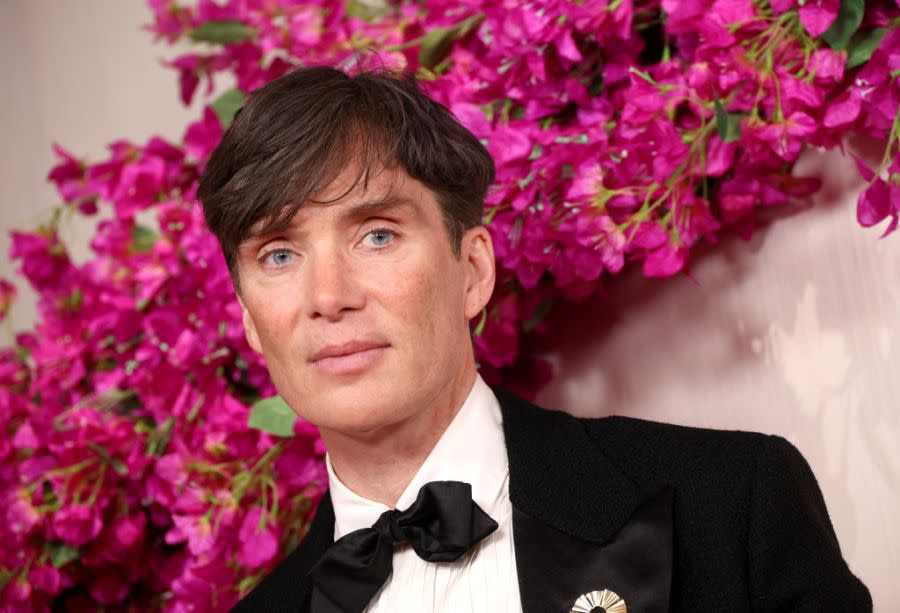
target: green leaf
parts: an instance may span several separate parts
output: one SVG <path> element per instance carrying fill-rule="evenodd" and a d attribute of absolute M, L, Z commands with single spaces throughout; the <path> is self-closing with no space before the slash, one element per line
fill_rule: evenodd
<path fill-rule="evenodd" d="M 741 134 L 741 130 L 740 126 L 742 117 L 740 114 L 731 113 L 727 112 L 720 99 L 717 96 L 714 100 L 716 124 L 717 131 L 723 143 L 734 142 L 740 139 Z"/>
<path fill-rule="evenodd" d="M 826 32 L 822 34 L 822 39 L 829 43 L 834 50 L 839 51 L 846 49 L 851 38 L 859 27 L 862 21 L 865 9 L 865 4 L 864 0 L 841 0 L 841 5 L 840 10 L 835 20 Z"/>
<path fill-rule="evenodd" d="M 484 19 L 484 14 L 473 15 L 450 27 L 435 28 L 424 35 L 421 40 L 418 58 L 420 65 L 433 70 L 449 53 L 455 40 L 462 38 L 480 26 Z"/>
<path fill-rule="evenodd" d="M 443 28 L 436 28 L 430 31 L 422 37 L 419 53 L 419 63 L 423 66 L 431 68 L 437 65 L 449 52 L 455 39 L 453 27 L 445 27 Z"/>
<path fill-rule="evenodd" d="M 147 451 L 148 455 L 153 455 L 158 457 L 162 457 L 170 440 L 174 423 L 174 417 L 169 417 L 163 424 L 151 430 L 151 434 L 148 438 Z"/>
<path fill-rule="evenodd" d="M 277 436 L 288 437 L 293 436 L 293 427 L 297 417 L 293 410 L 286 404 L 280 396 L 275 396 L 257 401 L 252 407 L 248 423 L 249 427 L 263 431 Z"/>
<path fill-rule="evenodd" d="M 846 64 L 846 69 L 851 69 L 861 65 L 867 62 L 884 37 L 888 33 L 888 28 L 878 28 L 857 36 L 851 42 L 849 52 Z"/>
<path fill-rule="evenodd" d="M 211 103 L 211 107 L 216 114 L 220 122 L 224 128 L 228 128 L 231 124 L 237 112 L 243 105 L 245 101 L 245 96 L 239 89 L 232 89 L 225 92 L 217 98 Z"/>
<path fill-rule="evenodd" d="M 475 337 L 476 336 L 480 336 L 483 332 L 487 319 L 488 312 L 486 307 L 484 307 L 481 312 L 479 321 L 473 333 Z M 492 209 L 493 212 L 496 209 Z"/>
<path fill-rule="evenodd" d="M 240 21 L 234 20 L 217 20 L 215 21 L 207 21 L 191 31 L 189 35 L 190 39 L 195 42 L 203 42 L 215 44 L 225 44 L 242 42 L 248 40 L 253 37 L 255 30 Z"/>
<path fill-rule="evenodd" d="M 49 544 L 49 549 L 51 561 L 54 568 L 59 568 L 80 557 L 80 550 L 69 545 L 63 542 L 55 542 Z"/>
<path fill-rule="evenodd" d="M 147 253 L 151 251 L 158 237 L 158 234 L 145 226 L 139 225 L 135 225 L 132 230 L 132 249 L 134 253 Z"/>
<path fill-rule="evenodd" d="M 13 577 L 13 573 L 9 570 L 0 570 L 0 592 L 2 592 L 10 582 Z"/>
<path fill-rule="evenodd" d="M 642 71 L 634 66 L 629 66 L 629 72 L 634 74 L 638 76 L 653 86 L 657 86 L 656 82 L 648 72 Z"/>
<path fill-rule="evenodd" d="M 385 2 L 371 2 L 360 0 L 351 0 L 346 3 L 345 16 L 356 18 L 371 23 L 375 21 L 387 12 L 390 6 Z"/>
<path fill-rule="evenodd" d="M 70 294 L 59 299 L 59 308 L 71 311 L 76 311 L 83 305 L 83 292 L 77 288 Z"/>
<path fill-rule="evenodd" d="M 523 329 L 526 333 L 532 330 L 547 316 L 553 303 L 553 299 L 547 299 L 539 303 L 534 313 L 530 319 L 523 323 Z"/>

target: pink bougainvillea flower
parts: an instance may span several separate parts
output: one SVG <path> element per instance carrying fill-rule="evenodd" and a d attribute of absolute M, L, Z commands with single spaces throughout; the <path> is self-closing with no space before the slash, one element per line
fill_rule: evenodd
<path fill-rule="evenodd" d="M 783 67 L 777 67 L 775 71 L 775 77 L 779 82 L 780 94 L 779 99 L 781 114 L 791 116 L 797 112 L 806 113 L 819 108 L 823 104 L 825 93 L 823 89 L 815 83 L 805 79 L 797 78 Z M 771 105 L 773 115 L 775 112 L 775 106 Z"/>
<path fill-rule="evenodd" d="M 697 20 L 701 19 L 705 12 L 709 10 L 709 2 L 701 0 L 662 0 L 661 5 L 666 14 L 671 31 L 676 32 L 680 32 L 686 29 L 695 27 Z"/>
<path fill-rule="evenodd" d="M 813 51 L 810 62 L 810 68 L 813 73 L 817 81 L 839 82 L 844 76 L 845 68 L 847 57 L 846 53 L 839 53 L 827 47 L 822 47 Z"/>
<path fill-rule="evenodd" d="M 861 126 L 866 133 L 879 139 L 891 132 L 900 104 L 900 90 L 897 86 L 898 80 L 892 77 L 900 68 L 900 28 L 890 28 L 872 54 L 869 60 L 859 71 L 853 80 L 849 93 L 843 93 L 840 97 L 849 96 L 860 100 L 863 109 L 861 113 Z"/>
<path fill-rule="evenodd" d="M 323 12 L 319 7 L 311 6 L 310 7 L 298 6 L 291 14 L 289 20 L 288 29 L 294 42 L 305 47 L 311 47 L 316 45 L 321 41 L 323 34 Z"/>
<path fill-rule="evenodd" d="M 801 150 L 811 136 L 815 134 L 818 128 L 818 123 L 806 113 L 797 111 L 781 121 L 769 123 L 751 120 L 746 122 L 748 138 L 755 143 L 764 144 L 773 152 L 781 158 L 787 161 L 795 161 Z"/>
<path fill-rule="evenodd" d="M 87 165 L 54 142 L 53 151 L 63 160 L 49 172 L 47 178 L 56 185 L 58 192 L 65 202 L 76 204 L 80 212 L 87 215 L 91 215 L 97 211 L 96 200 L 96 195 L 91 189 L 87 181 Z"/>
<path fill-rule="evenodd" d="M 102 525 L 100 515 L 96 507 L 83 504 L 73 504 L 64 507 L 55 513 L 51 522 L 53 533 L 61 540 L 74 546 L 81 546 L 93 540 L 100 532 Z"/>
<path fill-rule="evenodd" d="M 164 185 L 166 167 L 164 160 L 155 156 L 148 156 L 134 163 L 125 165 L 121 172 L 115 191 L 111 194 L 111 199 L 115 204 L 117 216 L 121 218 L 129 218 L 153 204 Z"/>
<path fill-rule="evenodd" d="M 7 498 L 7 505 L 5 515 L 5 526 L 15 535 L 23 536 L 32 530 L 41 520 L 41 516 L 31 503 L 30 501 L 19 495 L 13 494 Z"/>
<path fill-rule="evenodd" d="M 50 565 L 43 565 L 32 568 L 28 575 L 28 579 L 35 588 L 49 595 L 55 595 L 60 592 L 63 581 L 61 573 L 57 569 Z"/>
<path fill-rule="evenodd" d="M 210 106 L 206 106 L 204 110 L 202 120 L 192 123 L 185 132 L 184 139 L 184 149 L 186 153 L 201 161 L 205 161 L 219 142 L 223 133 L 222 126 L 217 116 Z"/>
<path fill-rule="evenodd" d="M 498 368 L 512 364 L 518 350 L 518 343 L 517 324 L 519 320 L 519 305 L 516 295 L 509 293 L 495 292 L 485 312 L 483 327 L 479 322 L 476 328 L 477 333 L 473 339 L 480 356 L 488 365 Z"/>
<path fill-rule="evenodd" d="M 618 273 L 624 264 L 625 237 L 610 216 L 601 214 L 594 216 L 583 215 L 578 217 L 575 228 L 577 245 L 585 247 L 575 266 L 571 267 L 574 273 L 579 277 L 586 280 L 595 280 L 604 269 L 612 273 Z"/>
<path fill-rule="evenodd" d="M 807 0 L 804 2 L 800 3 L 799 13 L 800 21 L 812 37 L 818 37 L 825 33 L 834 21 L 840 8 L 840 0 Z"/>
<path fill-rule="evenodd" d="M 241 547 L 238 557 L 239 562 L 251 568 L 257 568 L 271 561 L 278 552 L 278 540 L 271 520 L 261 522 L 262 512 L 261 507 L 254 507 L 246 515 L 242 523 L 239 535 Z"/>
<path fill-rule="evenodd" d="M 89 166 L 87 173 L 88 188 L 102 199 L 109 200 L 117 188 L 119 177 L 125 164 L 136 159 L 140 154 L 138 148 L 130 142 L 123 140 L 112 142 L 108 147 L 112 155 L 106 160 Z"/>
<path fill-rule="evenodd" d="M 279 457 L 276 464 L 276 470 L 285 484 L 301 489 L 311 486 L 320 486 L 327 481 L 327 471 L 323 474 L 323 465 L 320 454 L 324 449 L 316 431 L 316 436 L 311 440 L 303 441 L 302 439 L 292 442 Z M 298 418 L 297 422 L 307 423 Z M 298 428 L 295 422 L 295 433 Z M 296 434 L 299 438 L 302 434 Z"/>
<path fill-rule="evenodd" d="M 209 552 L 213 546 L 215 538 L 210 520 L 204 516 L 186 515 L 173 515 L 174 526 L 166 535 L 166 543 L 173 544 L 187 541 L 189 551 L 195 556 Z"/>
<path fill-rule="evenodd" d="M 723 175 L 732 168 L 735 156 L 738 150 L 738 144 L 735 142 L 724 142 L 717 133 L 710 138 L 706 158 L 706 167 L 705 172 L 708 177 L 719 177 Z"/>
<path fill-rule="evenodd" d="M 196 11 L 196 19 L 201 22 L 210 21 L 233 20 L 245 19 L 248 17 L 247 10 L 247 5 L 251 4 L 241 0 L 227 0 L 223 1 L 215 0 L 198 0 Z"/>
<path fill-rule="evenodd" d="M 148 4 L 152 10 L 154 18 L 154 23 L 146 28 L 160 38 L 164 38 L 173 43 L 190 25 L 192 20 L 191 9 L 172 0 L 148 0 Z"/>
<path fill-rule="evenodd" d="M 236 569 L 225 560 L 213 559 L 201 562 L 193 560 L 185 564 L 180 574 L 170 583 L 175 600 L 172 609 L 173 613 L 213 613 L 223 609 L 228 609 L 236 602 L 238 594 L 232 587 L 235 582 Z"/>
<path fill-rule="evenodd" d="M 869 182 L 868 187 L 859 194 L 857 202 L 857 221 L 864 227 L 872 227 L 890 216 L 891 220 L 883 233 L 882 238 L 887 237 L 895 231 L 900 220 L 900 155 L 896 156 L 894 160 L 887 170 L 887 180 L 878 175 L 860 158 L 854 155 L 854 159 L 863 178 Z"/>
<path fill-rule="evenodd" d="M 29 600 L 32 594 L 32 586 L 25 576 L 18 576 L 5 588 L 8 596 L 12 603 L 22 603 Z M 30 605 L 27 609 L 21 609 L 22 611 L 26 611 L 30 609 Z"/>
<path fill-rule="evenodd" d="M 16 431 L 12 441 L 13 448 L 21 449 L 29 449 L 33 450 L 38 448 L 40 442 L 35 433 L 30 423 L 26 422 L 19 427 Z"/>
<path fill-rule="evenodd" d="M 707 237 L 710 241 L 715 242 L 715 237 L 721 226 L 720 222 L 713 216 L 708 202 L 703 199 L 691 195 L 687 195 L 677 200 L 673 205 L 675 225 L 679 238 L 684 246 L 689 247 L 695 244 L 700 237 Z"/>
<path fill-rule="evenodd" d="M 630 247 L 637 247 L 649 250 L 653 250 L 663 245 L 668 239 L 667 233 L 663 227 L 657 223 L 647 221 L 643 221 L 625 232 L 628 243 Z"/>
<path fill-rule="evenodd" d="M 647 277 L 666 277 L 674 275 L 683 269 L 686 261 L 688 252 L 686 248 L 680 247 L 675 247 L 667 243 L 662 246 L 649 252 L 646 257 L 643 264 L 643 274 Z"/>
<path fill-rule="evenodd" d="M 181 102 L 186 106 L 190 105 L 200 81 L 201 60 L 201 56 L 194 54 L 187 54 L 178 57 L 169 64 L 178 70 L 179 74 L 179 89 Z M 207 93 L 211 92 L 214 86 L 211 74 L 207 72 L 208 76 L 208 86 Z"/>
<path fill-rule="evenodd" d="M 798 0 L 771 0 L 770 3 L 773 9 L 776 14 L 780 14 L 785 12 L 796 7 L 798 3 Z"/>
<path fill-rule="evenodd" d="M 888 183 L 881 178 L 878 178 L 858 196 L 857 216 L 858 222 L 865 227 L 870 227 L 880 222 L 891 214 L 892 208 L 891 196 L 896 194 L 900 198 L 900 190 L 892 190 Z M 890 226 L 884 235 L 886 235 L 894 230 Z"/>
<path fill-rule="evenodd" d="M 17 296 L 17 290 L 15 285 L 5 279 L 0 279 L 0 321 L 2 321 L 6 318 L 13 303 L 14 303 Z"/>
<path fill-rule="evenodd" d="M 824 127 L 833 128 L 843 126 L 855 121 L 859 115 L 862 107 L 862 99 L 851 92 L 846 92 L 831 102 L 826 110 L 823 122 Z"/>
<path fill-rule="evenodd" d="M 109 549 L 118 552 L 127 552 L 135 549 L 144 540 L 147 521 L 146 516 L 140 512 L 129 516 L 120 516 L 115 519 L 111 526 L 109 533 L 110 538 L 106 542 Z"/>
<path fill-rule="evenodd" d="M 489 139 L 489 149 L 497 164 L 501 165 L 524 159 L 531 153 L 533 146 L 532 141 L 520 127 L 500 125 L 495 129 Z"/>
<path fill-rule="evenodd" d="M 128 594 L 129 588 L 127 580 L 123 577 L 113 568 L 105 568 L 103 573 L 98 573 L 90 583 L 89 590 L 90 595 L 99 603 L 106 605 L 115 605 L 122 602 Z"/>
<path fill-rule="evenodd" d="M 72 267 L 65 248 L 59 240 L 55 230 L 48 229 L 42 232 L 36 233 L 11 232 L 12 240 L 9 253 L 10 259 L 22 261 L 19 270 L 37 291 L 47 291 L 62 283 L 67 275 L 73 273 Z"/>

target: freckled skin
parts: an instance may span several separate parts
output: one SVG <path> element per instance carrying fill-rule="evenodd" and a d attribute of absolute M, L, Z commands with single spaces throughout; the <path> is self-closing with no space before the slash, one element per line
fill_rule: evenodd
<path fill-rule="evenodd" d="M 367 192 L 361 184 L 343 199 L 324 205 L 309 203 L 299 210 L 290 229 L 279 235 L 243 243 L 237 256 L 245 330 L 251 346 L 263 354 L 278 392 L 300 416 L 319 427 L 331 452 L 332 443 L 354 438 L 368 443 L 392 436 L 400 446 L 413 444 L 403 438 L 403 429 L 434 442 L 468 392 L 475 374 L 469 323 L 487 303 L 494 284 L 494 262 L 490 238 L 483 226 L 471 229 L 464 235 L 460 258 L 455 258 L 435 194 L 400 169 L 385 169 L 370 178 Z M 389 345 L 364 372 L 337 375 L 324 372 L 311 363 L 312 354 L 326 346 L 361 339 Z M 414 205 L 365 212 L 362 216 L 346 216 L 355 204 L 376 199 L 387 193 L 410 200 Z M 327 201 L 344 192 L 358 174 L 352 165 L 314 199 Z"/>

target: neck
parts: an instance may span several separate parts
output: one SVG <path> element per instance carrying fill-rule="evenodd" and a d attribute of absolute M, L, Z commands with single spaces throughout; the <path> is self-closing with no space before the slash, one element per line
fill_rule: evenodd
<path fill-rule="evenodd" d="M 402 494 L 458 412 L 475 382 L 476 370 L 473 360 L 459 375 L 425 402 L 425 407 L 406 420 L 363 435 L 346 434 L 324 429 L 320 431 L 329 455 L 332 467 L 341 482 L 358 495 L 393 508 Z"/>

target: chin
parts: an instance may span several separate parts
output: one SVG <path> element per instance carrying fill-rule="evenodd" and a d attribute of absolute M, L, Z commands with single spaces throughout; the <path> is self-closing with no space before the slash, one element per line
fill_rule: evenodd
<path fill-rule="evenodd" d="M 346 433 L 363 433 L 378 430 L 401 421 L 406 417 L 405 394 L 395 386 L 385 385 L 381 382 L 366 382 L 358 381 L 351 385 L 335 387 L 325 393 L 319 395 L 315 402 L 317 410 L 309 412 L 320 417 L 316 426 Z"/>
<path fill-rule="evenodd" d="M 337 411 L 330 411 L 325 421 L 320 427 L 348 435 L 359 435 L 374 434 L 392 426 L 402 420 L 403 416 L 384 406 L 360 406 L 351 407 L 343 407 Z"/>

